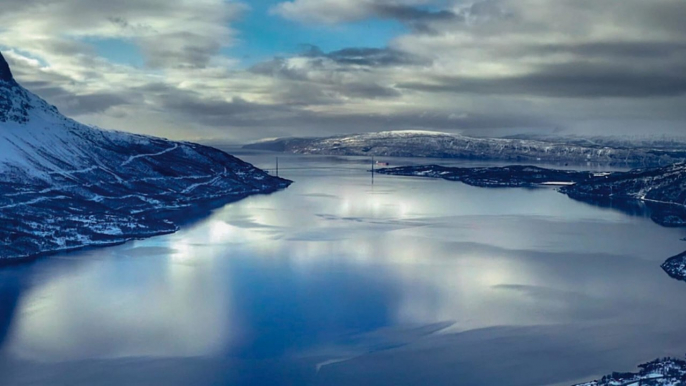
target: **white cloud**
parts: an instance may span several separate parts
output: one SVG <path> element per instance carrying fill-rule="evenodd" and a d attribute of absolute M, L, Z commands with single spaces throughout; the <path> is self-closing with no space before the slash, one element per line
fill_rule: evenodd
<path fill-rule="evenodd" d="M 0 23 L 3 27 L 0 33 L 0 40 L 7 46 L 20 47 L 25 51 L 38 56 L 61 56 L 89 53 L 87 45 L 80 42 L 83 38 L 118 39 L 127 39 L 139 45 L 150 64 L 160 67 L 202 67 L 223 47 L 233 43 L 235 33 L 228 24 L 238 17 L 245 8 L 243 4 L 221 0 L 155 0 L 121 1 L 63 0 L 47 2 L 33 0 L 21 1 L 10 0 L 12 4 L 0 14 Z"/>

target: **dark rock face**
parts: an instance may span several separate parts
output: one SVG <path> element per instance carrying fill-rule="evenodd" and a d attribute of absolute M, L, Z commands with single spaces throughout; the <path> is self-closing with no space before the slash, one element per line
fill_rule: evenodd
<path fill-rule="evenodd" d="M 303 154 L 402 157 L 423 157 L 480 160 L 493 160 L 515 162 L 533 162 L 620 165 L 637 167 L 642 166 L 657 166 L 686 161 L 686 144 L 674 142 L 648 142 L 626 143 L 622 141 L 599 140 L 587 141 L 571 138 L 549 138 L 544 140 L 539 138 L 483 138 L 445 133 L 418 131 L 388 131 L 386 132 L 348 135 L 323 138 L 284 138 L 260 142 L 244 146 L 247 148 Z"/>
<path fill-rule="evenodd" d="M 0 52 L 0 81 L 4 81 L 8 82 L 13 80 L 13 77 L 10 68 L 8 64 Z"/>
<path fill-rule="evenodd" d="M 669 259 L 661 266 L 666 273 L 671 277 L 678 280 L 686 281 L 686 252 L 680 254 Z"/>
<path fill-rule="evenodd" d="M 179 219 L 202 204 L 235 200 L 252 194 L 269 193 L 288 187 L 290 181 L 271 176 L 249 164 L 219 150 L 201 145 L 93 128 L 64 117 L 55 108 L 13 81 L 0 80 L 0 263 L 87 246 L 106 245 L 177 231 Z"/>
<path fill-rule="evenodd" d="M 7 122 L 5 123 L 15 122 L 25 124 L 30 120 L 29 111 L 32 107 L 32 101 L 40 105 L 40 110 L 50 110 L 57 115 L 56 108 L 37 98 L 33 98 L 28 91 L 24 89 L 12 78 L 10 73 L 9 77 L 5 79 L 0 78 L 0 123 Z M 3 65 L 0 62 L 0 67 Z"/>

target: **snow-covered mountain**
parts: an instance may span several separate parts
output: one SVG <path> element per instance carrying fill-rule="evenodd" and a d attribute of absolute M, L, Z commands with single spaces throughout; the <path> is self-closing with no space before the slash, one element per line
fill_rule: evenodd
<path fill-rule="evenodd" d="M 320 138 L 288 138 L 272 139 L 246 145 L 245 148 L 277 151 L 302 154 L 352 155 L 363 156 L 416 157 L 450 158 L 526 162 L 575 163 L 588 163 L 614 165 L 645 166 L 654 166 L 665 165 L 686 160 L 686 143 L 671 142 L 672 146 L 664 147 L 666 143 L 660 142 L 661 147 L 654 147 L 648 142 L 641 142 L 630 145 L 623 142 L 582 141 L 577 138 L 547 138 L 543 139 L 511 138 L 485 138 L 437 132 L 412 130 L 410 131 L 391 131 Z"/>
<path fill-rule="evenodd" d="M 66 250 L 92 245 L 105 245 L 175 231 L 179 209 L 192 207 L 200 202 L 233 199 L 252 194 L 272 192 L 287 187 L 290 181 L 271 176 L 249 164 L 219 150 L 201 145 L 100 129 L 81 124 L 60 114 L 57 109 L 19 85 L 13 78 L 9 67 L 0 53 L 0 260 L 26 258 L 40 254 Z"/>

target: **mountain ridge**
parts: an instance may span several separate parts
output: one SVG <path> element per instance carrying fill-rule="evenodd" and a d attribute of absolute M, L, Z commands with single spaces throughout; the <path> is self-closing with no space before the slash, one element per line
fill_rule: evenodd
<path fill-rule="evenodd" d="M 129 240 L 178 231 L 177 212 L 192 209 L 201 203 L 235 200 L 253 194 L 270 193 L 287 187 L 291 181 L 272 176 L 250 164 L 214 148 L 188 142 L 176 142 L 160 138 L 101 129 L 85 125 L 64 116 L 53 106 L 21 86 L 12 78 L 0 78 L 0 262 L 21 259 L 88 246 L 117 244 Z"/>
<path fill-rule="evenodd" d="M 585 143 L 577 139 L 560 137 L 556 139 L 535 137 L 497 138 L 471 137 L 467 135 L 417 130 L 398 130 L 372 133 L 354 134 L 315 138 L 280 138 L 261 141 L 245 145 L 246 149 L 266 150 L 302 154 L 341 155 L 358 156 L 439 158 L 516 162 L 534 162 L 617 165 L 637 167 L 642 166 L 659 166 L 686 161 L 686 143 L 675 143 L 674 147 L 652 146 L 648 143 L 639 143 L 629 148 L 620 141 L 614 144 L 608 141 L 595 144 L 591 141 Z"/>

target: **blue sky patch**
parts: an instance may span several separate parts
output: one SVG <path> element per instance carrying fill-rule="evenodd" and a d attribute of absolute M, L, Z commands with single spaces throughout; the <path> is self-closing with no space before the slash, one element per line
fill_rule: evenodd
<path fill-rule="evenodd" d="M 350 47 L 366 47 L 381 48 L 387 46 L 390 40 L 406 32 L 406 28 L 400 22 L 389 20 L 379 20 L 373 19 L 360 22 L 337 25 L 306 25 L 284 19 L 277 15 L 270 14 L 269 9 L 280 1 L 271 0 L 258 0 L 250 4 L 251 10 L 244 15 L 243 19 L 232 26 L 239 31 L 239 42 L 233 46 L 224 50 L 225 54 L 241 60 L 244 65 L 250 65 L 279 56 L 286 56 L 298 53 L 302 50 L 303 45 L 314 45 L 328 52 Z"/>
<path fill-rule="evenodd" d="M 384 48 L 394 38 L 407 32 L 407 28 L 401 23 L 391 20 L 372 19 L 359 22 L 336 25 L 307 25 L 288 20 L 270 13 L 270 9 L 281 1 L 275 0 L 252 0 L 250 4 L 250 9 L 244 13 L 241 19 L 231 23 L 231 27 L 237 31 L 237 41 L 232 45 L 221 50 L 221 55 L 240 60 L 241 67 L 248 67 L 277 56 L 289 56 L 302 52 L 304 46 L 314 45 L 327 52 L 353 47 Z M 124 39 L 99 39 L 89 38 L 83 40 L 93 45 L 98 55 L 114 63 L 143 67 L 146 61 L 135 43 Z"/>

